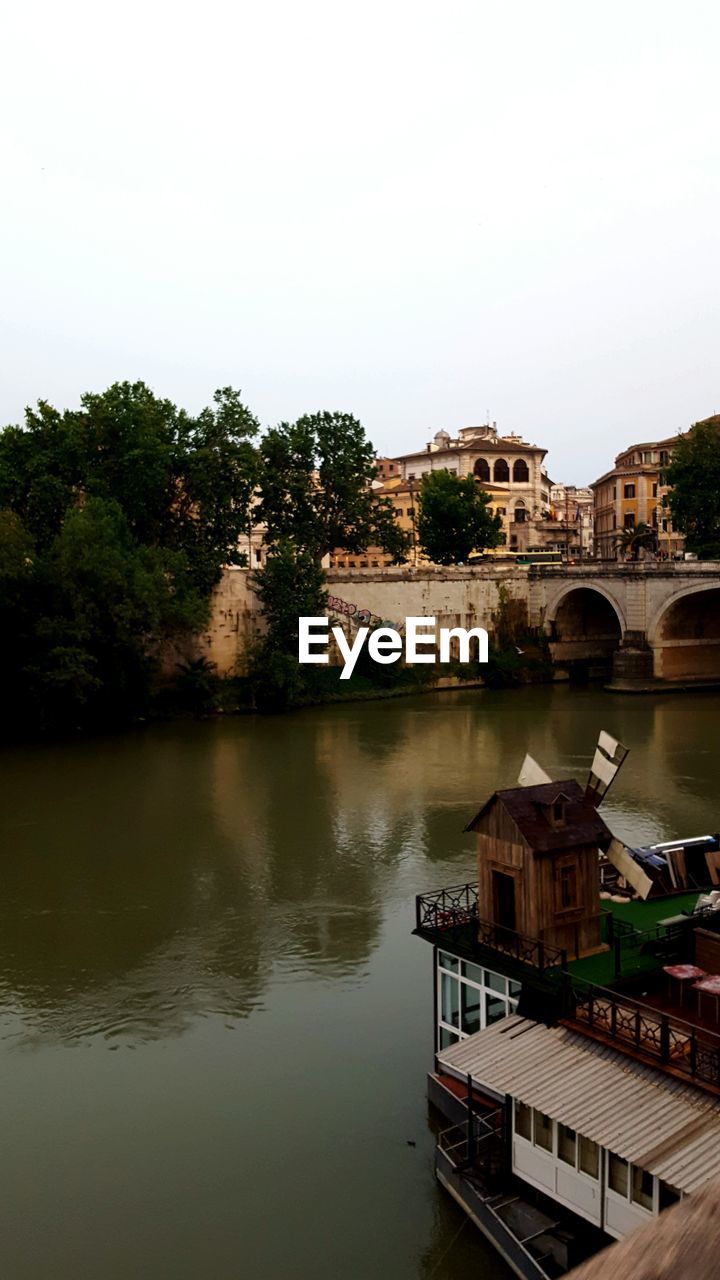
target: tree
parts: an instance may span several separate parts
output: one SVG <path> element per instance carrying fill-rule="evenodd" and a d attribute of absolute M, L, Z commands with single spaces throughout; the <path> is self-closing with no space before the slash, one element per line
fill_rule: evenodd
<path fill-rule="evenodd" d="M 622 530 L 616 537 L 616 545 L 621 554 L 621 558 L 626 559 L 629 554 L 633 561 L 637 560 L 640 549 L 655 551 L 657 547 L 657 535 L 656 530 L 644 522 L 640 522 L 636 525 L 630 526 Z"/>
<path fill-rule="evenodd" d="M 318 562 L 336 546 L 358 553 L 375 544 L 401 561 L 410 541 L 396 523 L 391 502 L 373 497 L 372 482 L 375 478 L 375 453 L 360 422 L 350 414 L 322 412 L 302 417 L 294 423 L 283 423 L 267 432 L 260 444 L 261 469 L 260 500 L 255 517 L 266 526 L 266 540 L 271 547 L 288 538 L 298 550 L 309 552 Z"/>
<path fill-rule="evenodd" d="M 281 538 L 270 548 L 264 568 L 253 574 L 253 583 L 262 607 L 267 630 L 256 642 L 251 651 L 250 674 L 256 705 L 263 710 L 283 710 L 301 699 L 306 682 L 306 674 L 298 663 L 298 625 L 300 616 L 321 616 L 326 606 L 325 576 L 312 551 L 300 549 L 287 538 Z"/>
<path fill-rule="evenodd" d="M 184 552 L 189 572 L 199 589 L 209 591 L 219 578 L 223 565 L 240 560 L 239 535 L 249 529 L 251 500 L 256 480 L 256 451 L 251 442 L 259 425 L 231 387 L 215 392 L 214 405 L 193 418 L 170 401 L 158 398 L 143 382 L 121 382 L 100 393 L 83 394 L 80 409 L 61 412 L 43 401 L 26 412 L 24 427 L 10 426 L 0 433 L 0 507 L 16 512 L 41 551 L 48 547 L 60 531 L 67 512 L 90 497 L 117 502 L 138 542 Z"/>
<path fill-rule="evenodd" d="M 489 509 L 490 498 L 479 486 L 472 476 L 460 478 L 454 471 L 438 470 L 423 475 L 419 497 L 418 538 L 422 551 L 431 561 L 445 565 L 465 562 L 472 551 L 480 552 L 487 548 L 496 547 L 501 541 L 502 521 L 498 515 L 492 515 Z"/>
<path fill-rule="evenodd" d="M 210 595 L 226 563 L 239 561 L 238 538 L 247 528 L 256 474 L 255 419 L 230 387 L 215 393 L 213 406 L 194 417 L 155 395 L 144 383 L 116 383 L 104 393 L 83 395 L 80 409 L 61 412 L 44 402 L 27 411 L 24 426 L 10 426 L 0 433 L 0 625 L 11 615 L 2 631 L 0 680 L 6 714 L 36 725 L 57 726 L 124 718 L 144 710 L 166 641 L 197 632 L 208 620 Z"/>
<path fill-rule="evenodd" d="M 671 487 L 668 499 L 674 528 L 685 535 L 687 549 L 703 559 L 720 559 L 720 414 L 696 423 L 686 434 L 680 436 L 667 472 L 667 482 Z"/>

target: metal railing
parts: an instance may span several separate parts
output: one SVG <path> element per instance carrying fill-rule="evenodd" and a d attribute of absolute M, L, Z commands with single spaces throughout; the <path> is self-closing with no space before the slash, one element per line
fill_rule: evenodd
<path fill-rule="evenodd" d="M 480 917 L 478 911 L 477 884 L 467 884 L 443 888 L 432 894 L 418 895 L 416 899 L 416 931 L 434 934 L 450 934 L 471 924 L 475 927 L 474 941 L 477 945 L 511 958 L 522 964 L 544 971 L 549 968 L 566 968 L 568 952 L 541 940 L 532 938 Z"/>
<path fill-rule="evenodd" d="M 573 979 L 571 984 L 576 1006 L 569 1019 L 623 1048 L 631 1047 L 639 1054 L 657 1063 L 669 1067 L 697 1083 L 720 1087 L 720 1035 L 609 989 L 595 986 Z"/>

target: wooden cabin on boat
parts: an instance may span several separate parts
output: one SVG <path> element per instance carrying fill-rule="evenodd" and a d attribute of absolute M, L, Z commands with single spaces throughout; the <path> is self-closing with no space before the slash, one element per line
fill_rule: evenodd
<path fill-rule="evenodd" d="M 598 850 L 609 846 L 612 834 L 575 779 L 532 786 L 523 786 L 495 792 L 465 829 L 477 834 L 478 880 L 478 909 L 481 929 L 489 923 L 496 929 L 518 934 L 566 952 L 569 958 L 587 955 L 601 948 L 598 872 Z"/>

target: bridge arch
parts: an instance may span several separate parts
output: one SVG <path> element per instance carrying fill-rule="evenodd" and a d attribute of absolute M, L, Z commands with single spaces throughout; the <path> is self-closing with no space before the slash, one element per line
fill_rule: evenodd
<path fill-rule="evenodd" d="M 546 629 L 549 633 L 550 648 L 554 662 L 584 676 L 595 670 L 596 674 L 606 673 L 611 668 L 614 654 L 620 647 L 625 629 L 625 616 L 618 602 L 609 591 L 586 580 L 567 584 L 558 594 L 546 614 Z"/>
<path fill-rule="evenodd" d="M 562 586 L 548 603 L 545 614 L 546 627 L 556 626 L 559 612 L 563 603 L 570 596 L 581 591 L 586 598 L 584 603 L 589 604 L 588 596 L 596 594 L 604 599 L 614 612 L 621 634 L 627 630 L 627 625 L 625 613 L 622 603 L 616 596 L 603 585 L 593 580 L 586 579 L 578 582 L 570 582 Z"/>
<path fill-rule="evenodd" d="M 656 678 L 667 680 L 720 680 L 720 583 L 709 585 L 706 581 L 676 590 L 659 606 L 649 624 L 647 635 L 654 654 L 654 673 Z"/>

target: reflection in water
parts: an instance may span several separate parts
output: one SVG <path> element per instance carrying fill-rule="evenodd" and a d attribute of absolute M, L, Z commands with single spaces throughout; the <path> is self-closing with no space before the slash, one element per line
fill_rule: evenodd
<path fill-rule="evenodd" d="M 554 776 L 585 776 L 601 726 L 632 748 L 604 811 L 610 825 L 629 842 L 717 830 L 715 729 L 720 699 L 713 694 L 631 698 L 560 688 L 490 694 L 473 692 L 324 708 L 289 717 L 166 726 L 117 738 L 3 752 L 0 780 L 0 1096 L 13 1100 L 4 1117 L 7 1272 L 15 1276 L 236 1276 L 239 1248 L 264 1279 L 325 1275 L 459 1278 L 472 1266 L 490 1278 L 505 1272 L 471 1229 L 453 1239 L 463 1220 L 435 1186 L 422 1095 L 430 1041 L 430 950 L 410 937 L 414 893 L 474 877 L 473 842 L 461 829 L 494 788 L 513 785 L 526 750 Z M 47 1225 L 33 1244 L 21 1224 L 30 1204 Z M 89 1230 L 97 1256 L 85 1249 Z"/>

